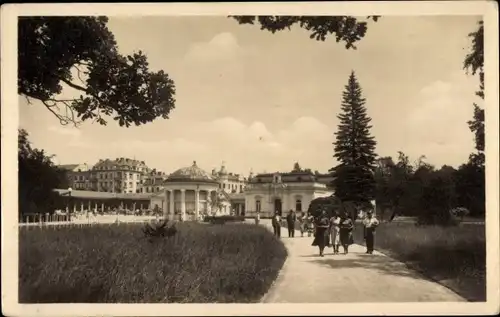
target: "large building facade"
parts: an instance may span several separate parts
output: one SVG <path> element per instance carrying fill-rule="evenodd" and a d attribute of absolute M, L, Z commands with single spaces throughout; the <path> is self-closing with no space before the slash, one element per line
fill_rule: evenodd
<path fill-rule="evenodd" d="M 306 212 L 312 200 L 316 198 L 330 196 L 334 192 L 325 184 L 331 179 L 326 175 L 315 175 L 309 172 L 302 172 L 280 173 L 274 173 L 258 174 L 250 179 L 245 191 L 245 216 L 253 216 L 256 212 L 260 212 L 261 216 L 266 217 L 272 216 L 275 211 L 284 214 L 290 210 L 297 212 Z"/>
<path fill-rule="evenodd" d="M 67 174 L 68 184 L 69 182 L 70 187 L 79 190 L 91 190 L 90 175 L 90 167 L 85 163 L 83 164 L 74 164 L 60 165 L 59 168 L 66 170 Z"/>
<path fill-rule="evenodd" d="M 212 177 L 218 181 L 220 189 L 229 194 L 239 193 L 243 193 L 245 189 L 247 182 L 247 178 L 241 175 L 227 172 L 224 162 L 222 164 L 219 171 L 215 169 L 212 170 Z"/>
<path fill-rule="evenodd" d="M 101 159 L 92 167 L 82 164 L 65 165 L 60 167 L 67 169 L 71 187 L 76 190 L 80 190 L 124 194 L 141 194 L 148 197 L 150 208 L 159 208 L 168 218 L 189 220 L 200 219 L 203 215 L 218 214 L 231 214 L 252 217 L 258 212 L 264 217 L 269 217 L 275 212 L 285 213 L 290 210 L 297 212 L 306 212 L 313 199 L 332 195 L 333 191 L 328 186 L 332 179 L 331 175 L 315 173 L 308 171 L 298 171 L 286 173 L 266 173 L 254 175 L 251 172 L 248 178 L 238 174 L 229 173 L 223 163 L 218 171 L 214 168 L 210 174 L 198 167 L 195 161 L 191 166 L 181 168 L 169 175 L 146 166 L 145 162 L 126 158 L 118 158 L 114 160 Z"/>
<path fill-rule="evenodd" d="M 109 159 L 100 159 L 94 166 L 90 167 L 86 164 L 79 164 L 61 165 L 59 167 L 67 170 L 70 187 L 77 190 L 82 190 L 113 193 L 152 193 L 160 191 L 166 178 L 166 174 L 155 169 L 150 169 L 143 161 L 127 158 L 117 158 L 113 160 Z"/>

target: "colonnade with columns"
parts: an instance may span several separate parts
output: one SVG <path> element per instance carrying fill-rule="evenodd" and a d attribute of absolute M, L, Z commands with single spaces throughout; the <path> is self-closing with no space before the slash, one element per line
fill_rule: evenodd
<path fill-rule="evenodd" d="M 163 200 L 165 203 L 164 213 L 166 218 L 173 220 L 176 214 L 180 215 L 181 220 L 187 220 L 187 214 L 193 214 L 195 220 L 199 220 L 201 214 L 206 214 L 211 212 L 211 206 L 210 202 L 213 196 L 217 195 L 218 184 L 205 184 L 201 185 L 185 184 L 180 184 L 169 184 L 165 186 L 164 196 Z"/>
<path fill-rule="evenodd" d="M 150 208 L 149 202 L 121 202 L 120 204 L 108 202 L 85 201 L 85 200 L 81 198 L 76 197 L 71 199 L 72 201 L 66 205 L 66 212 L 71 211 L 73 214 L 78 212 L 82 213 L 85 211 L 89 212 L 93 211 L 97 213 L 98 209 L 103 213 L 106 209 L 117 208 L 115 207 L 120 206 L 126 209 L 132 210 L 134 211 L 138 209 L 142 211 L 142 210 Z"/>

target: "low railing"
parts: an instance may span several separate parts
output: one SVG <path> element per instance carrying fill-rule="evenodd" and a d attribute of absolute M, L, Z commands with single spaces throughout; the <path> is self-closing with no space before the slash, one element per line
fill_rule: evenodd
<path fill-rule="evenodd" d="M 114 224 L 125 223 L 135 223 L 148 222 L 154 220 L 159 220 L 160 216 L 145 216 L 123 215 L 97 215 L 89 214 L 88 217 L 85 215 L 72 215 L 71 220 L 67 222 L 67 217 L 60 218 L 59 215 L 50 215 L 47 218 L 41 217 L 36 218 L 37 221 L 31 221 L 27 217 L 28 221 L 19 223 L 19 227 L 32 227 L 34 226 L 43 227 L 76 225 L 80 226 L 87 225 Z"/>

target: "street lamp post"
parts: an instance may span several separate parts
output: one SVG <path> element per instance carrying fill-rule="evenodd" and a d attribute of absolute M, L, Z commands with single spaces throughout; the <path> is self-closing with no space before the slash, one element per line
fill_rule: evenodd
<path fill-rule="evenodd" d="M 70 186 L 68 189 L 68 198 L 67 215 L 67 221 L 69 222 L 71 221 L 70 214 L 71 213 L 70 208 L 71 196 L 72 192 L 72 188 Z"/>

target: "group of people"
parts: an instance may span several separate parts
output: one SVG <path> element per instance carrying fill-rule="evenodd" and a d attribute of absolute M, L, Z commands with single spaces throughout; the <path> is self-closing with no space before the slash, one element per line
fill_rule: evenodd
<path fill-rule="evenodd" d="M 302 238 L 307 231 L 309 237 L 313 234 L 314 228 L 314 218 L 311 214 L 307 213 L 308 214 L 302 213 L 298 218 L 294 211 L 291 209 L 285 219 L 288 231 L 288 235 L 291 239 L 295 237 L 295 226 L 298 221 L 299 225 Z M 272 219 L 272 225 L 274 233 L 277 237 L 281 237 L 281 228 L 283 220 L 279 212 L 275 212 Z M 257 224 L 260 219 L 258 217 Z"/>
<path fill-rule="evenodd" d="M 318 246 L 320 256 L 324 256 L 324 249 L 329 246 L 333 247 L 333 254 L 339 254 L 339 248 L 342 246 L 344 254 L 348 254 L 350 245 L 354 243 L 353 235 L 354 223 L 350 216 L 347 212 L 341 213 L 334 211 L 332 216 L 329 219 L 326 210 L 322 210 L 320 215 L 316 220 L 316 227 L 313 246 Z M 366 212 L 363 221 L 363 231 L 367 249 L 366 254 L 373 254 L 374 248 L 375 231 L 379 223 L 371 210 Z"/>
<path fill-rule="evenodd" d="M 343 254 L 348 254 L 350 245 L 354 243 L 353 236 L 354 223 L 349 214 L 345 212 L 334 211 L 330 218 L 326 210 L 322 210 L 319 216 L 315 218 L 309 213 L 303 213 L 298 217 L 291 209 L 286 217 L 286 221 L 288 232 L 288 236 L 292 239 L 295 235 L 295 224 L 298 221 L 302 238 L 306 232 L 310 238 L 314 233 L 313 246 L 318 246 L 320 256 L 324 256 L 324 251 L 326 247 L 332 247 L 334 256 L 338 254 L 341 245 L 343 249 Z M 371 210 L 364 213 L 363 225 L 364 237 L 367 249 L 366 254 L 372 254 L 374 250 L 375 231 L 379 223 Z M 276 212 L 272 219 L 272 224 L 274 233 L 277 237 L 281 237 L 281 231 L 282 221 L 280 213 Z"/>

